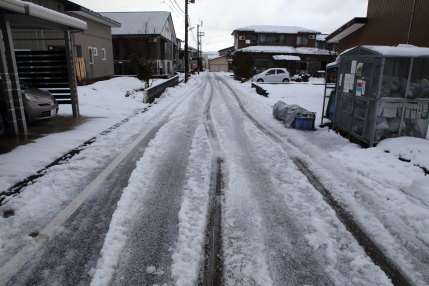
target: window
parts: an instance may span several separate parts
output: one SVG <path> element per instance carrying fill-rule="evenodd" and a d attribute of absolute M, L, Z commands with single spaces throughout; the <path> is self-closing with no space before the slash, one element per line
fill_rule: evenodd
<path fill-rule="evenodd" d="M 93 51 L 92 47 L 88 47 L 88 59 L 90 64 L 93 64 L 94 63 L 93 52 Z"/>
<path fill-rule="evenodd" d="M 98 56 L 98 51 L 96 47 L 93 47 L 93 54 L 94 56 Z"/>
<path fill-rule="evenodd" d="M 284 71 L 279 69 L 278 71 L 277 69 L 277 74 L 284 74 L 285 72 Z"/>
<path fill-rule="evenodd" d="M 275 74 L 275 70 L 271 70 L 267 72 L 266 71 L 266 75 L 271 75 Z"/>
<path fill-rule="evenodd" d="M 101 51 L 102 60 L 106 60 L 106 52 L 105 48 L 102 48 Z"/>
<path fill-rule="evenodd" d="M 297 36 L 297 46 L 307 46 L 308 44 L 308 37 L 306 36 Z"/>
<path fill-rule="evenodd" d="M 258 43 L 263 44 L 284 44 L 284 35 L 272 34 L 259 34 L 258 37 Z"/>

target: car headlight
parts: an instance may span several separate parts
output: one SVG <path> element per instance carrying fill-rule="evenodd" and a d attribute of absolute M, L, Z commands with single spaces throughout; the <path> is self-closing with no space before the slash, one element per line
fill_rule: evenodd
<path fill-rule="evenodd" d="M 24 94 L 26 99 L 30 101 L 37 101 L 37 98 L 34 96 L 30 94 L 26 93 Z"/>

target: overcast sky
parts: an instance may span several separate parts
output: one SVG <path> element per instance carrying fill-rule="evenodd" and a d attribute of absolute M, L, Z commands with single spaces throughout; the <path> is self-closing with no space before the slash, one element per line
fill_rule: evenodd
<path fill-rule="evenodd" d="M 202 31 L 206 34 L 203 38 L 203 51 L 216 51 L 233 45 L 233 38 L 231 34 L 234 29 L 251 25 L 269 25 L 300 26 L 329 34 L 354 17 L 365 17 L 366 13 L 368 0 L 195 0 L 195 4 L 189 4 L 190 27 L 196 26 L 199 22 L 203 21 Z M 97 0 L 70 0 L 96 12 L 135 11 L 171 11 L 177 36 L 184 41 L 184 13 L 180 11 L 178 5 L 184 12 L 185 0 L 121 0 L 117 1 Z M 196 47 L 196 27 L 189 34 L 190 45 Z"/>

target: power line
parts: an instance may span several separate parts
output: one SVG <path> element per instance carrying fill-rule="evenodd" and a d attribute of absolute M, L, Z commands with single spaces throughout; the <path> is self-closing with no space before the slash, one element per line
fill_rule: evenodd
<path fill-rule="evenodd" d="M 185 13 L 177 2 L 176 0 L 174 0 L 174 1 L 179 9 L 184 13 Z M 172 0 L 170 0 L 170 1 L 171 1 Z"/>
<path fill-rule="evenodd" d="M 175 2 L 173 2 L 170 0 L 168 0 L 172 6 L 172 8 L 174 8 L 176 12 L 180 13 L 178 14 L 183 14 L 184 16 L 184 12 L 180 9 L 180 6 L 179 9 L 177 9 L 174 3 Z M 171 7 L 170 5 L 169 7 Z"/>
<path fill-rule="evenodd" d="M 167 5 L 171 10 L 173 13 L 179 17 L 180 17 L 184 18 L 185 16 L 179 13 L 179 15 L 176 11 L 176 10 L 173 9 L 167 2 L 163 1 L 162 3 Z"/>

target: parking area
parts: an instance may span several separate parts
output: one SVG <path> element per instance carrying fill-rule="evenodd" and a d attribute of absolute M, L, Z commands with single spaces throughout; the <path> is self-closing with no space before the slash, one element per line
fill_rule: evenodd
<path fill-rule="evenodd" d="M 28 136 L 21 136 L 17 137 L 12 134 L 5 134 L 0 137 L 0 154 L 4 154 L 9 152 L 20 145 L 24 145 L 35 142 L 38 139 L 46 136 L 52 134 L 59 133 L 71 130 L 87 122 L 92 119 L 90 117 L 82 116 L 75 118 L 70 115 L 59 115 L 48 120 L 44 120 L 38 121 L 32 123 L 27 126 Z"/>
<path fill-rule="evenodd" d="M 78 117 L 79 113 L 77 95 L 75 70 L 74 66 L 71 33 L 86 30 L 87 26 L 86 22 L 64 14 L 32 3 L 19 0 L 0 1 L 0 75 L 1 79 L 0 91 L 1 123 L 9 129 L 7 133 L 15 135 L 20 142 L 22 137 L 27 138 L 30 134 L 27 125 L 28 110 L 25 110 L 24 100 L 37 101 L 38 95 L 23 95 L 21 76 L 27 80 L 30 88 L 39 87 L 35 83 L 41 84 L 48 89 L 52 86 L 45 86 L 48 81 L 62 86 L 55 86 L 55 90 L 61 89 L 60 97 L 66 94 L 72 107 L 74 117 Z M 55 72 L 51 70 L 51 62 L 42 57 L 29 54 L 24 51 L 17 51 L 14 42 L 15 38 L 14 30 L 30 31 L 36 29 L 46 31 L 51 30 L 60 32 L 58 40 L 64 44 L 62 57 L 63 65 L 59 71 Z M 38 102 L 39 107 L 51 103 L 45 102 Z M 67 95 L 63 90 L 67 85 Z M 30 39 L 29 41 L 37 41 L 37 39 Z"/>

